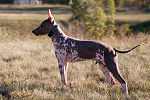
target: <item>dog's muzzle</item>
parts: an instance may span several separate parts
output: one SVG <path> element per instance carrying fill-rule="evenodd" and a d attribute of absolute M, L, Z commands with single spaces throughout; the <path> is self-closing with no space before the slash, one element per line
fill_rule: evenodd
<path fill-rule="evenodd" d="M 37 36 L 38 36 L 40 35 L 36 33 L 34 29 L 33 31 L 31 32 Z"/>

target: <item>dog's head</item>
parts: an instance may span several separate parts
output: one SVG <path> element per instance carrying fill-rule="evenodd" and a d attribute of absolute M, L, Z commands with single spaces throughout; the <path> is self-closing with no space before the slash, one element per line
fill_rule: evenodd
<path fill-rule="evenodd" d="M 32 31 L 32 33 L 38 36 L 40 35 L 44 35 L 49 33 L 56 24 L 56 23 L 51 13 L 50 8 L 48 11 L 48 19 L 44 20 L 40 25 L 40 26 L 36 28 L 36 29 Z"/>

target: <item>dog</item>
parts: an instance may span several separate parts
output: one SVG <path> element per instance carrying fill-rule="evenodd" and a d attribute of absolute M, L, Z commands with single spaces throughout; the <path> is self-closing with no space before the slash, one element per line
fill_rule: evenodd
<path fill-rule="evenodd" d="M 51 13 L 50 8 L 48 11 L 48 19 L 44 20 L 39 27 L 32 31 L 34 34 L 38 36 L 47 34 L 51 39 L 53 43 L 55 51 L 56 59 L 57 57 L 60 73 L 61 77 L 61 81 L 63 85 L 66 85 L 67 83 L 67 76 L 68 62 L 75 62 L 87 60 L 92 60 L 97 61 L 95 62 L 99 64 L 101 70 L 105 76 L 110 86 L 112 86 L 116 83 L 114 79 L 113 80 L 112 75 L 119 81 L 123 88 L 125 93 L 128 94 L 127 82 L 124 80 L 120 74 L 118 67 L 118 61 L 116 52 L 117 53 L 127 53 L 141 45 L 138 45 L 127 51 L 120 51 L 106 44 L 93 41 L 83 40 L 76 39 L 68 36 L 64 33 L 54 19 Z"/>

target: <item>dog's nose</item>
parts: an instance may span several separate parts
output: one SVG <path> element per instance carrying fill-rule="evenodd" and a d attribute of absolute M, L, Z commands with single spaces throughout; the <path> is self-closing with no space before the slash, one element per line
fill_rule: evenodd
<path fill-rule="evenodd" d="M 33 33 L 35 33 L 34 29 L 32 32 Z"/>

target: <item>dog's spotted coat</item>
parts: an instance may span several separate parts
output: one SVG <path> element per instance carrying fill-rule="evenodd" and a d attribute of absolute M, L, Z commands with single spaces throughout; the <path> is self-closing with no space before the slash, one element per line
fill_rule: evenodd
<path fill-rule="evenodd" d="M 104 58 L 104 48 L 103 46 L 105 45 L 101 45 L 95 42 L 91 41 L 82 41 L 78 39 L 76 39 L 66 36 L 60 28 L 61 27 L 58 27 L 60 32 L 61 32 L 61 35 L 58 37 L 53 37 L 53 36 L 51 37 L 54 45 L 56 58 L 58 59 L 59 69 L 60 69 L 62 82 L 65 84 L 67 84 L 67 81 L 65 77 L 67 77 L 68 76 L 63 77 L 67 70 L 64 69 L 66 69 L 65 67 L 67 62 L 74 62 L 81 61 L 89 59 L 90 60 L 95 60 L 100 63 L 100 62 L 104 65 L 105 65 Z M 114 84 L 114 82 L 111 76 L 110 75 L 109 71 L 108 70 L 107 71 L 105 67 L 101 67 L 102 70 L 104 74 L 107 78 L 110 85 Z M 93 46 L 97 45 L 97 48 L 93 48 L 92 46 L 87 45 L 87 43 L 93 45 Z M 103 47 L 103 49 L 100 49 L 99 46 Z M 85 52 L 86 51 L 83 49 L 89 50 Z M 91 54 L 89 53 L 94 52 Z"/>
<path fill-rule="evenodd" d="M 55 54 L 58 61 L 59 68 L 61 76 L 61 80 L 64 85 L 68 84 L 67 83 L 67 76 L 68 62 L 74 62 L 88 60 L 95 60 L 99 65 L 101 70 L 104 74 L 107 79 L 110 86 L 114 85 L 115 83 L 114 79 L 112 78 L 111 74 L 119 81 L 123 88 L 126 93 L 128 94 L 127 84 L 121 76 L 118 69 L 118 61 L 117 57 L 116 52 L 121 53 L 127 53 L 139 46 L 139 45 L 127 51 L 121 51 L 117 50 L 114 48 L 103 43 L 99 43 L 94 41 L 87 41 L 83 40 L 75 39 L 66 35 L 61 29 L 62 28 L 58 27 L 56 29 L 56 25 L 58 26 L 55 21 L 49 9 L 49 17 L 47 20 L 43 21 L 39 27 L 32 31 L 35 35 L 42 35 L 47 34 L 49 33 L 51 37 L 55 50 Z M 52 35 L 48 32 L 50 32 L 55 29 L 55 30 Z"/>

